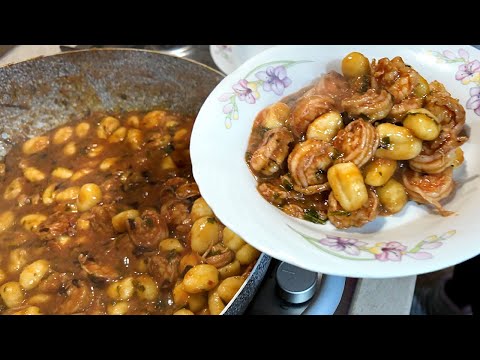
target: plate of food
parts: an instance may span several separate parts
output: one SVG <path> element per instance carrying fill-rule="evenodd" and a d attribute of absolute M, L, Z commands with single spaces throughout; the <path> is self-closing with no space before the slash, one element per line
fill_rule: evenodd
<path fill-rule="evenodd" d="M 350 277 L 377 278 L 399 277 L 425 273 L 455 265 L 480 253 L 480 242 L 477 237 L 480 227 L 475 215 L 480 196 L 479 187 L 480 160 L 478 156 L 480 131 L 476 124 L 480 119 L 480 51 L 467 45 L 434 46 L 279 46 L 266 50 L 247 61 L 223 80 L 213 91 L 202 106 L 192 132 L 191 151 L 194 176 L 203 196 L 223 223 L 260 250 L 276 258 L 313 271 Z"/>

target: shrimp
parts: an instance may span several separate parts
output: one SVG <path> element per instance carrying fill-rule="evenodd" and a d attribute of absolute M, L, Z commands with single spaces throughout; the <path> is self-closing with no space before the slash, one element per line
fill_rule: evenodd
<path fill-rule="evenodd" d="M 392 96 L 386 90 L 381 90 L 379 93 L 373 89 L 369 89 L 368 91 L 362 94 L 356 93 L 351 97 L 343 100 L 342 105 L 351 117 L 362 115 L 367 116 L 369 121 L 372 122 L 385 118 L 391 111 L 393 104 Z"/>
<path fill-rule="evenodd" d="M 435 115 L 444 130 L 450 130 L 457 136 L 462 130 L 465 124 L 466 115 L 465 110 L 458 100 L 453 98 L 446 90 L 442 84 L 437 81 L 435 81 L 430 84 L 431 94 L 426 97 L 426 101 L 425 108 Z"/>
<path fill-rule="evenodd" d="M 273 184 L 267 183 L 263 183 L 258 186 L 257 190 L 269 203 L 276 205 L 282 205 L 285 201 L 291 197 L 288 191 L 279 186 Z"/>
<path fill-rule="evenodd" d="M 466 136 L 458 137 L 451 132 L 446 131 L 442 131 L 438 138 L 433 141 L 423 142 L 421 153 L 417 156 L 409 161 L 409 165 L 411 169 L 420 172 L 424 172 L 430 174 L 434 174 L 442 172 L 447 168 L 453 165 L 457 159 L 458 154 L 457 149 L 469 139 Z"/>
<path fill-rule="evenodd" d="M 336 162 L 352 162 L 359 167 L 360 167 L 367 163 L 374 155 L 377 148 L 378 148 L 379 142 L 375 129 L 371 124 L 361 119 L 357 119 L 338 132 L 336 137 L 333 142 L 334 147 L 343 155 L 337 159 Z"/>
<path fill-rule="evenodd" d="M 290 216 L 295 217 L 301 219 L 303 219 L 305 214 L 303 209 L 298 205 L 294 204 L 287 204 L 282 207 L 282 209 L 283 211 Z"/>
<path fill-rule="evenodd" d="M 440 173 L 436 174 L 429 174 L 421 173 L 408 169 L 402 174 L 403 183 L 411 200 L 421 203 L 433 205 L 442 216 L 449 216 L 455 213 L 453 212 L 445 210 L 439 202 L 447 197 L 452 193 L 455 188 L 455 183 L 452 176 L 454 170 L 450 167 Z"/>
<path fill-rule="evenodd" d="M 394 98 L 396 104 L 409 97 L 413 92 L 422 79 L 416 70 L 406 65 L 401 57 L 396 57 L 391 60 L 387 58 L 382 58 L 377 63 L 374 59 L 371 64 L 372 82 L 373 88 L 378 89 L 379 86 L 387 90 Z"/>
<path fill-rule="evenodd" d="M 368 194 L 368 200 L 360 209 L 350 212 L 345 211 L 334 197 L 333 192 L 330 193 L 328 200 L 328 218 L 333 225 L 338 228 L 360 227 L 373 220 L 377 217 L 379 210 L 379 200 L 377 195 L 370 186 L 367 188 Z"/>
<path fill-rule="evenodd" d="M 304 142 L 297 144 L 291 153 L 288 158 L 288 167 L 295 184 L 294 189 L 308 195 L 321 192 L 330 189 L 327 178 L 326 173 L 328 169 L 333 163 L 334 147 L 330 144 L 324 141 L 315 139 L 309 139 Z"/>
<path fill-rule="evenodd" d="M 67 296 L 63 303 L 59 305 L 56 311 L 56 314 L 72 314 L 82 312 L 87 308 L 88 308 L 92 301 L 94 293 L 92 287 L 88 285 L 86 281 L 77 279 L 73 279 L 66 287 L 66 294 Z"/>
<path fill-rule="evenodd" d="M 418 98 L 412 97 L 404 100 L 398 104 L 393 105 L 391 110 L 387 117 L 394 120 L 396 123 L 400 122 L 404 119 L 408 112 L 412 110 L 421 108 L 423 104 L 423 98 Z"/>
<path fill-rule="evenodd" d="M 289 148 L 289 144 L 295 140 L 289 130 L 285 127 L 279 127 L 267 131 L 264 136 L 263 141 L 257 150 L 253 154 L 250 160 L 250 165 L 254 171 L 260 172 L 260 173 L 269 177 L 281 169 L 282 165 L 288 154 Z"/>
<path fill-rule="evenodd" d="M 330 111 L 335 108 L 335 101 L 330 95 L 311 95 L 302 97 L 295 105 L 289 116 L 288 125 L 291 130 L 296 137 L 300 138 L 306 131 L 311 122 L 321 115 Z"/>
<path fill-rule="evenodd" d="M 342 112 L 342 102 L 344 99 L 352 96 L 354 92 L 351 88 L 347 80 L 340 74 L 334 71 L 331 71 L 321 77 L 311 90 L 306 93 L 305 96 L 315 95 L 319 95 L 328 96 L 332 98 L 335 103 L 335 107 L 339 108 L 339 111 Z"/>
<path fill-rule="evenodd" d="M 111 266 L 105 264 L 101 265 L 95 261 L 93 257 L 83 254 L 78 255 L 78 260 L 82 269 L 89 275 L 97 279 L 106 280 L 115 280 L 119 278 L 120 274 Z"/>
<path fill-rule="evenodd" d="M 166 239 L 169 235 L 169 229 L 163 217 L 156 211 L 152 209 L 145 209 L 140 216 L 133 219 L 128 219 L 127 226 L 128 235 L 133 243 L 137 246 L 149 249 L 153 249 L 157 247 L 160 240 Z"/>

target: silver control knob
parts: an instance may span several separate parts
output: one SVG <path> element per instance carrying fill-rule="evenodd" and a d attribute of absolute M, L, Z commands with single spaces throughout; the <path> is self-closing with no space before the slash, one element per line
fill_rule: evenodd
<path fill-rule="evenodd" d="M 281 262 L 276 271 L 276 281 L 277 285 L 276 287 L 277 295 L 282 299 L 293 304 L 300 304 L 310 300 L 314 295 L 316 291 L 318 279 L 318 274 L 284 262 Z"/>

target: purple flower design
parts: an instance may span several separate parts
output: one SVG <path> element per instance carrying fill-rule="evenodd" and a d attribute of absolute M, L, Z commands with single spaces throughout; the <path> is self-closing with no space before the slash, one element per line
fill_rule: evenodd
<path fill-rule="evenodd" d="M 480 72 L 480 61 L 476 60 L 473 61 L 459 66 L 459 70 L 457 72 L 455 76 L 456 80 L 463 80 L 464 82 L 468 82 L 475 74 Z"/>
<path fill-rule="evenodd" d="M 469 58 L 469 54 L 466 50 L 462 49 L 459 49 L 458 54 L 458 56 L 453 53 L 452 51 L 448 50 L 443 51 L 442 54 L 444 57 L 450 60 L 455 60 L 462 59 L 466 62 L 468 62 Z"/>
<path fill-rule="evenodd" d="M 398 242 L 389 242 L 385 244 L 385 243 L 378 244 L 374 249 L 375 258 L 380 261 L 400 261 L 403 253 L 407 250 L 407 247 Z"/>
<path fill-rule="evenodd" d="M 337 251 L 343 251 L 350 255 L 357 256 L 360 254 L 360 250 L 358 247 L 366 245 L 366 243 L 358 240 L 333 236 L 328 236 L 318 241 L 322 244 L 332 248 Z"/>
<path fill-rule="evenodd" d="M 473 109 L 476 114 L 480 116 L 480 87 L 474 87 L 470 89 L 470 93 L 471 97 L 467 102 L 466 105 L 467 109 Z"/>
<path fill-rule="evenodd" d="M 265 71 L 261 71 L 256 73 L 255 75 L 258 79 L 263 81 L 263 89 L 268 92 L 273 91 L 277 95 L 282 95 L 285 89 L 292 83 L 291 79 L 287 77 L 287 72 L 285 66 L 279 66 L 275 67 L 269 66 Z"/>
<path fill-rule="evenodd" d="M 236 84 L 232 86 L 233 89 L 238 96 L 239 100 L 241 101 L 245 101 L 249 104 L 255 104 L 256 100 L 260 97 L 260 95 L 257 90 L 257 84 L 252 82 L 248 82 L 247 80 L 243 79 Z"/>

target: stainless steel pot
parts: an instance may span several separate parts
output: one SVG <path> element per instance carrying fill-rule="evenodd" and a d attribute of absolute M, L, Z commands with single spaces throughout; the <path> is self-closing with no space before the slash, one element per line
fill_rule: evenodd
<path fill-rule="evenodd" d="M 13 144 L 20 142 L 56 127 L 65 122 L 87 116 L 91 111 L 113 111 L 148 110 L 154 107 L 163 107 L 191 115 L 196 115 L 207 96 L 222 79 L 223 75 L 215 70 L 196 62 L 152 51 L 123 49 L 97 49 L 72 52 L 34 59 L 0 68 L 0 157 L 4 156 Z M 263 279 L 271 259 L 266 254 L 262 254 L 251 274 L 235 297 L 225 309 L 223 314 L 240 314 L 244 312 Z"/>

